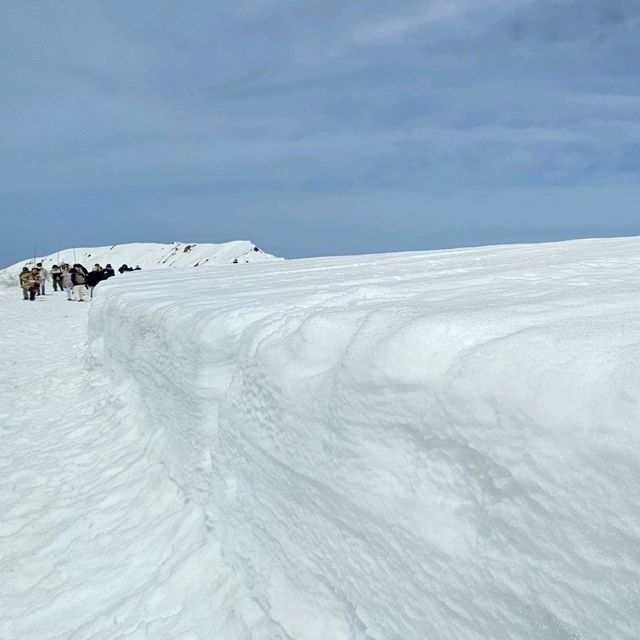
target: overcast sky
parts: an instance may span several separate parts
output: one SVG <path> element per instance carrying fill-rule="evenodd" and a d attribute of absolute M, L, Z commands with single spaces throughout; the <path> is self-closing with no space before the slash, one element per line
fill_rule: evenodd
<path fill-rule="evenodd" d="M 6 264 L 30 255 L 35 241 L 40 255 L 65 247 L 103 245 L 132 241 L 205 242 L 250 239 L 269 252 L 290 257 L 640 233 L 640 0 L 189 0 L 103 0 L 5 0 L 0 6 L 0 263 Z"/>

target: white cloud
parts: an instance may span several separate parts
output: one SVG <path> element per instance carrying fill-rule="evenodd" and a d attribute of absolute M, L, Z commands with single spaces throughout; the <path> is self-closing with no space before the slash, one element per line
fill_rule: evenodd
<path fill-rule="evenodd" d="M 456 26 L 467 23 L 475 16 L 483 12 L 491 12 L 497 17 L 517 7 L 533 2 L 535 0 L 428 0 L 417 3 L 410 11 L 397 12 L 368 21 L 364 21 L 357 24 L 325 45 L 324 57 L 328 58 L 340 56 L 355 47 L 398 42 L 419 31 L 446 25 Z"/>

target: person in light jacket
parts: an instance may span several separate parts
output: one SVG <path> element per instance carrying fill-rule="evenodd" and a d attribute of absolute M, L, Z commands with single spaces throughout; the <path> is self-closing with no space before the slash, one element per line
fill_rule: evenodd
<path fill-rule="evenodd" d="M 20 275 L 20 283 L 23 293 L 23 300 L 35 300 L 36 292 L 36 288 L 39 287 L 39 281 L 27 267 L 24 267 Z"/>
<path fill-rule="evenodd" d="M 45 289 L 46 281 L 50 280 L 49 271 L 45 268 L 44 268 L 42 263 L 37 263 L 36 267 L 38 271 L 39 281 L 39 286 L 38 295 L 45 295 Z"/>
<path fill-rule="evenodd" d="M 62 287 L 67 295 L 67 301 L 73 301 L 73 277 L 68 264 L 62 265 L 61 278 Z"/>

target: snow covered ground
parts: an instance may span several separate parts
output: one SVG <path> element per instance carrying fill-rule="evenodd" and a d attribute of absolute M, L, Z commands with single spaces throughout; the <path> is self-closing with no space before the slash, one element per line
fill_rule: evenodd
<path fill-rule="evenodd" d="M 31 303 L 18 300 L 19 294 L 0 296 L 3 323 L 0 426 L 2 430 L 0 505 L 0 639 L 134 639 L 457 640 L 636 640 L 640 635 L 640 238 L 236 265 L 209 270 L 181 269 L 136 273 L 98 285 L 92 305 L 71 304 L 52 296 Z"/>
<path fill-rule="evenodd" d="M 150 440 L 143 438 L 131 412 L 126 382 L 119 385 L 98 370 L 86 370 L 86 327 L 88 304 L 67 303 L 63 293 L 31 303 L 0 295 L 3 327 L 1 349 L 4 366 L 0 371 L 0 474 L 0 636 L 1 640 L 122 639 L 278 638 L 269 620 L 250 599 L 245 588 L 220 557 L 220 545 L 210 533 L 202 507 L 190 501 L 169 476 L 162 462 L 149 456 Z"/>
<path fill-rule="evenodd" d="M 122 244 L 104 247 L 66 249 L 44 257 L 31 258 L 0 270 L 0 288 L 13 286 L 17 284 L 20 271 L 25 266 L 32 266 L 40 261 L 48 270 L 55 264 L 67 263 L 72 265 L 78 262 L 90 270 L 96 262 L 103 267 L 110 263 L 116 271 L 123 263 L 133 268 L 140 266 L 143 270 L 182 267 L 229 265 L 236 261 L 243 264 L 280 259 L 264 252 L 249 241 L 236 241 L 219 244 L 204 244 L 175 242 L 171 244 L 143 243 Z"/>

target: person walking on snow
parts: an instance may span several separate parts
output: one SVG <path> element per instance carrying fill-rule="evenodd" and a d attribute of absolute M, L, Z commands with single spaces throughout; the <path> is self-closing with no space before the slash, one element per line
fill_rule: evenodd
<path fill-rule="evenodd" d="M 31 290 L 32 294 L 33 292 L 33 297 L 30 297 L 31 300 L 35 299 L 35 297 L 40 295 L 40 270 L 36 267 L 31 268 L 31 273 L 33 282 Z"/>
<path fill-rule="evenodd" d="M 85 269 L 81 265 L 76 263 L 71 270 L 72 280 L 74 286 L 74 290 L 77 301 L 83 302 L 83 292 L 86 286 L 86 280 Z"/>
<path fill-rule="evenodd" d="M 58 287 L 61 291 L 63 290 L 62 281 L 62 271 L 61 267 L 57 265 L 53 265 L 51 271 L 51 275 L 54 291 L 58 291 Z"/>
<path fill-rule="evenodd" d="M 36 269 L 38 269 L 39 279 L 39 288 L 38 295 L 45 295 L 45 287 L 46 281 L 50 279 L 49 273 L 47 269 L 43 267 L 42 263 L 37 263 Z"/>
<path fill-rule="evenodd" d="M 39 287 L 39 280 L 36 280 L 32 272 L 26 267 L 24 267 L 20 275 L 20 284 L 22 288 L 24 300 L 35 300 L 36 292 L 36 288 Z"/>
<path fill-rule="evenodd" d="M 23 267 L 23 268 L 19 276 L 19 282 L 23 292 L 23 299 L 28 301 L 28 293 L 31 285 L 30 280 L 31 280 L 30 273 L 27 267 Z"/>
<path fill-rule="evenodd" d="M 41 295 L 40 294 L 40 288 L 39 284 L 40 280 L 40 267 L 36 266 L 34 267 L 30 270 L 33 275 L 34 271 L 37 272 L 35 275 L 38 285 L 36 293 L 37 296 Z"/>
<path fill-rule="evenodd" d="M 89 288 L 91 300 L 93 297 L 94 289 L 100 281 L 104 279 L 103 271 L 100 265 L 96 264 L 93 269 L 86 277 L 86 283 Z"/>
<path fill-rule="evenodd" d="M 69 265 L 65 264 L 62 267 L 61 275 L 61 279 L 62 287 L 67 295 L 67 301 L 73 301 L 73 275 L 69 269 Z"/>

